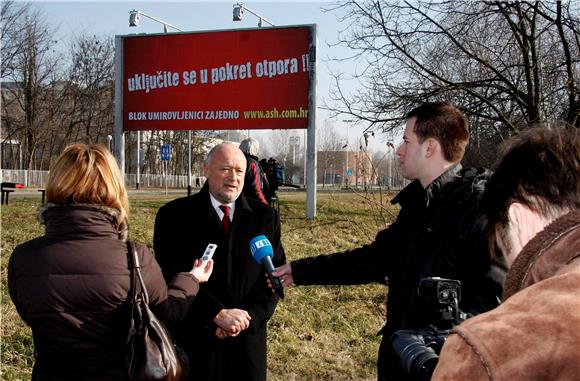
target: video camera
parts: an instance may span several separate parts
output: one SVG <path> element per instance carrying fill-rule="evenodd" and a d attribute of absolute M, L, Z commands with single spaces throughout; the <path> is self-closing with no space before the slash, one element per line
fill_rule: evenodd
<path fill-rule="evenodd" d="M 398 330 L 389 339 L 390 348 L 399 359 L 402 366 L 413 380 L 429 380 L 438 362 L 438 356 L 451 328 L 465 320 L 466 315 L 458 309 L 461 298 L 461 286 L 460 281 L 436 277 L 422 278 L 418 290 L 419 299 L 425 304 L 430 314 L 429 319 L 431 323 L 425 328 L 410 330 Z"/>

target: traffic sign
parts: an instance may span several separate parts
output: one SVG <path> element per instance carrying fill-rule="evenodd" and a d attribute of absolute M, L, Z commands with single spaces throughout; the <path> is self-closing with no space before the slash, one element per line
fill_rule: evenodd
<path fill-rule="evenodd" d="M 169 161 L 171 158 L 171 148 L 169 144 L 163 144 L 161 147 L 161 160 L 164 161 Z"/>
<path fill-rule="evenodd" d="M 348 168 L 346 172 L 347 176 L 351 176 L 353 175 L 353 171 L 352 168 Z"/>

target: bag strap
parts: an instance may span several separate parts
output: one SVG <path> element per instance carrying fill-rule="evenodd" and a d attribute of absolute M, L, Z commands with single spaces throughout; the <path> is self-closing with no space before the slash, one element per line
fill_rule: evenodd
<path fill-rule="evenodd" d="M 133 302 L 137 299 L 139 294 L 136 290 L 137 282 L 138 278 L 141 289 L 140 293 L 143 300 L 148 306 L 149 302 L 149 298 L 147 290 L 140 269 L 140 264 L 135 244 L 131 241 L 127 241 L 127 245 L 129 252 L 129 257 L 131 260 L 131 292 L 130 297 Z"/>

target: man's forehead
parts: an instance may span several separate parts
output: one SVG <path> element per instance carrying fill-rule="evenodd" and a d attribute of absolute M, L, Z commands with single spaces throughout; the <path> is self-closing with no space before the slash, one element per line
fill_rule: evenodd
<path fill-rule="evenodd" d="M 242 155 L 238 155 L 234 152 L 226 153 L 225 152 L 219 154 L 216 158 L 215 163 L 221 166 L 235 167 L 238 168 L 246 168 L 246 158 Z"/>
<path fill-rule="evenodd" d="M 217 150 L 214 155 L 215 157 L 220 159 L 221 160 L 244 160 L 245 162 L 245 157 L 241 150 L 240 150 L 236 147 L 232 145 L 224 145 Z"/>

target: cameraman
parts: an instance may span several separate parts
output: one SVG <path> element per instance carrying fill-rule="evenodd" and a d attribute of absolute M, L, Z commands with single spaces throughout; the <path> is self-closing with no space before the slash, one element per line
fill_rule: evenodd
<path fill-rule="evenodd" d="M 361 284 L 375 282 L 389 283 L 386 325 L 379 331 L 383 338 L 379 351 L 378 380 L 404 380 L 408 378 L 400 363 L 399 358 L 390 351 L 388 339 L 396 330 L 424 328 L 431 323 L 428 308 L 418 298 L 417 289 L 422 278 L 437 276 L 461 281 L 463 292 L 460 308 L 467 313 L 476 314 L 497 307 L 502 290 L 503 272 L 492 270 L 484 232 L 485 220 L 477 211 L 487 177 L 487 171 L 480 169 L 462 168 L 461 163 L 469 138 L 467 118 L 454 105 L 444 102 L 422 104 L 407 115 L 404 142 L 396 149 L 404 178 L 414 181 L 402 190 L 391 202 L 402 206 L 395 222 L 377 234 L 375 241 L 362 247 L 345 252 L 302 259 L 280 267 L 275 273 L 283 282 L 284 286 L 291 284 L 306 285 L 310 284 L 329 285 Z"/>
<path fill-rule="evenodd" d="M 263 170 L 258 160 L 259 148 L 259 142 L 255 139 L 250 137 L 240 142 L 239 149 L 243 152 L 247 162 L 244 185 L 242 192 L 246 198 L 250 198 L 258 200 L 268 205 L 267 194 L 268 182 Z"/>
<path fill-rule="evenodd" d="M 580 380 L 580 134 L 577 128 L 566 129 L 535 128 L 520 134 L 511 143 L 488 183 L 483 203 L 489 222 L 490 239 L 501 248 L 509 266 L 502 305 L 494 310 L 471 319 L 456 327 L 444 345 L 433 379 L 444 380 Z"/>

